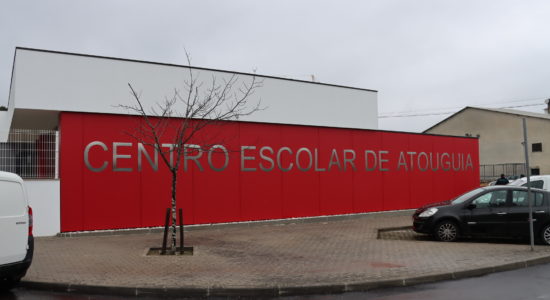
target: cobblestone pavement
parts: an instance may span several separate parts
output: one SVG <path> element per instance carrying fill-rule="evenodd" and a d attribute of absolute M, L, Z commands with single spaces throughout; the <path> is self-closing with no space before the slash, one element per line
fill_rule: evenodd
<path fill-rule="evenodd" d="M 202 228 L 190 229 L 186 234 L 186 246 L 194 246 L 194 256 L 145 256 L 149 247 L 159 247 L 162 240 L 162 233 L 121 234 L 117 235 L 36 238 L 34 261 L 24 280 L 24 284 L 30 285 L 42 283 L 46 284 L 141 288 L 184 288 L 202 290 L 229 289 L 240 290 L 269 288 L 288 289 L 303 287 L 344 286 L 344 291 L 372 287 L 383 286 L 391 281 L 404 284 L 433 280 L 457 278 L 462 274 L 476 275 L 476 270 L 482 270 L 480 274 L 493 271 L 504 265 L 504 269 L 524 266 L 533 263 L 550 261 L 550 247 L 536 246 L 535 251 L 531 252 L 528 244 L 514 243 L 510 244 L 474 241 L 470 242 L 444 243 L 434 241 L 406 230 L 385 233 L 385 239 L 377 239 L 378 229 L 392 227 L 409 226 L 411 222 L 410 212 L 370 214 L 346 218 L 330 218 L 307 222 L 267 223 L 255 223 L 249 226 L 209 226 Z"/>

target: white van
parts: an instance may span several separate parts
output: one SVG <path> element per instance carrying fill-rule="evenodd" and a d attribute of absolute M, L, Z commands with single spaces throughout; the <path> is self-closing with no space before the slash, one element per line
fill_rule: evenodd
<path fill-rule="evenodd" d="M 34 242 L 32 232 L 33 221 L 32 214 L 32 210 L 28 204 L 27 194 L 21 177 L 15 174 L 0 171 L 0 289 L 9 289 L 16 285 L 26 273 L 32 261 L 34 246 Z"/>
<path fill-rule="evenodd" d="M 550 191 L 550 175 L 533 175 L 535 176 L 530 176 L 530 186 L 534 188 L 544 189 Z M 510 185 L 519 186 L 527 186 L 527 178 L 523 177 L 512 182 L 508 184 Z"/>

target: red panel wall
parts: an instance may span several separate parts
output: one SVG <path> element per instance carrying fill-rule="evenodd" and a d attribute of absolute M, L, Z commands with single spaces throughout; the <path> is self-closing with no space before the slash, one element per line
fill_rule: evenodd
<path fill-rule="evenodd" d="M 208 127 L 190 143 L 205 145 L 207 141 L 222 141 L 227 150 L 228 165 L 222 172 L 210 167 L 208 153 L 203 153 L 196 163 L 190 159 L 186 170 L 182 168 L 178 180 L 178 207 L 183 207 L 185 224 L 213 223 L 355 213 L 414 208 L 427 203 L 447 200 L 479 185 L 478 140 L 469 138 L 436 136 L 393 132 L 238 122 L 229 122 L 222 125 Z M 171 176 L 159 157 L 158 172 L 143 158 L 142 169 L 138 170 L 138 143 L 127 134 L 139 124 L 140 118 L 130 116 L 72 113 L 62 113 L 60 121 L 61 228 L 64 232 L 73 231 L 161 226 L 166 208 L 170 205 Z M 227 159 L 224 153 L 211 153 L 210 162 L 216 168 L 221 168 Z M 96 169 L 106 164 L 105 169 L 93 171 L 85 163 L 84 149 L 93 142 L 101 142 L 89 148 L 88 159 L 90 165 Z M 119 145 L 114 154 L 114 143 L 132 143 Z M 118 157 L 116 170 L 113 159 L 115 153 Z M 153 150 L 146 148 L 152 156 Z"/>

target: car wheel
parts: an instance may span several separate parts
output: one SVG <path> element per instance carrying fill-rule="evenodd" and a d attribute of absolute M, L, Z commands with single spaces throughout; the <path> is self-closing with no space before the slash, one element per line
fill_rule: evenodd
<path fill-rule="evenodd" d="M 546 245 L 550 245 L 550 225 L 548 225 L 544 227 L 541 233 L 541 241 Z"/>
<path fill-rule="evenodd" d="M 447 242 L 453 242 L 457 240 L 459 235 L 459 231 L 458 227 L 455 222 L 451 221 L 443 221 L 439 223 L 438 224 L 435 229 L 435 238 L 440 241 Z M 549 232 L 550 234 L 550 230 L 549 228 Z"/>

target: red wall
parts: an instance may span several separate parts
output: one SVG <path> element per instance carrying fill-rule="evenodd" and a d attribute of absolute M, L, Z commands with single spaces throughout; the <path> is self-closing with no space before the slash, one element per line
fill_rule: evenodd
<path fill-rule="evenodd" d="M 185 224 L 213 223 L 355 213 L 414 208 L 427 203 L 447 200 L 479 185 L 478 140 L 473 138 L 450 137 L 379 131 L 238 122 L 230 122 L 223 125 L 209 127 L 192 141 L 197 144 L 208 139 L 223 140 L 229 154 L 229 164 L 224 171 L 211 170 L 205 152 L 199 161 L 205 170 L 201 171 L 191 160 L 189 169 L 180 173 L 178 181 L 178 206 L 183 208 Z M 161 226 L 165 211 L 170 204 L 171 177 L 159 157 L 159 170 L 155 172 L 145 158 L 141 172 L 137 170 L 137 142 L 127 134 L 140 122 L 140 118 L 128 116 L 74 113 L 62 113 L 60 119 L 61 231 L 72 231 Z M 299 170 L 295 159 L 286 151 L 280 156 L 283 169 L 294 163 L 293 169 L 285 173 L 277 167 L 268 172 L 261 170 L 259 166 L 270 167 L 269 161 L 261 159 L 259 151 L 262 146 L 270 146 L 276 154 L 265 153 L 274 160 L 280 147 L 289 147 L 295 155 L 299 148 L 306 147 L 313 154 L 318 149 L 318 168 L 328 169 L 333 148 L 338 155 L 341 171 L 334 159 L 330 171 L 315 171 L 315 165 L 306 171 Z M 382 157 L 386 162 L 374 170 L 367 170 L 365 164 L 365 151 L 383 152 Z M 118 159 L 118 168 L 132 168 L 131 172 L 113 170 L 113 142 L 133 143 L 131 147 L 118 147 L 117 155 L 131 155 Z M 446 155 L 444 161 L 452 164 L 450 156 L 465 157 L 461 166 L 455 158 L 455 170 L 444 171 L 435 161 L 436 156 Z M 99 172 L 92 171 L 85 164 L 84 153 L 87 146 L 94 141 L 102 142 L 109 149 L 105 152 L 101 146 L 89 147 L 88 160 L 92 167 L 98 168 L 107 162 L 107 167 Z M 246 150 L 245 155 L 255 160 L 245 160 L 245 168 L 256 168 L 256 171 L 241 171 L 241 146 L 257 146 L 256 150 Z M 355 171 L 349 162 L 344 171 L 343 154 L 346 148 L 349 160 L 352 150 L 356 156 L 354 161 Z M 213 154 L 213 165 L 220 168 L 224 162 L 224 154 Z M 302 152 L 298 162 L 305 169 L 309 163 L 307 152 Z M 408 161 L 413 158 L 414 164 L 399 165 L 401 152 Z M 430 152 L 433 158 L 433 170 L 426 164 Z M 368 154 L 369 162 L 372 167 L 372 155 Z"/>

